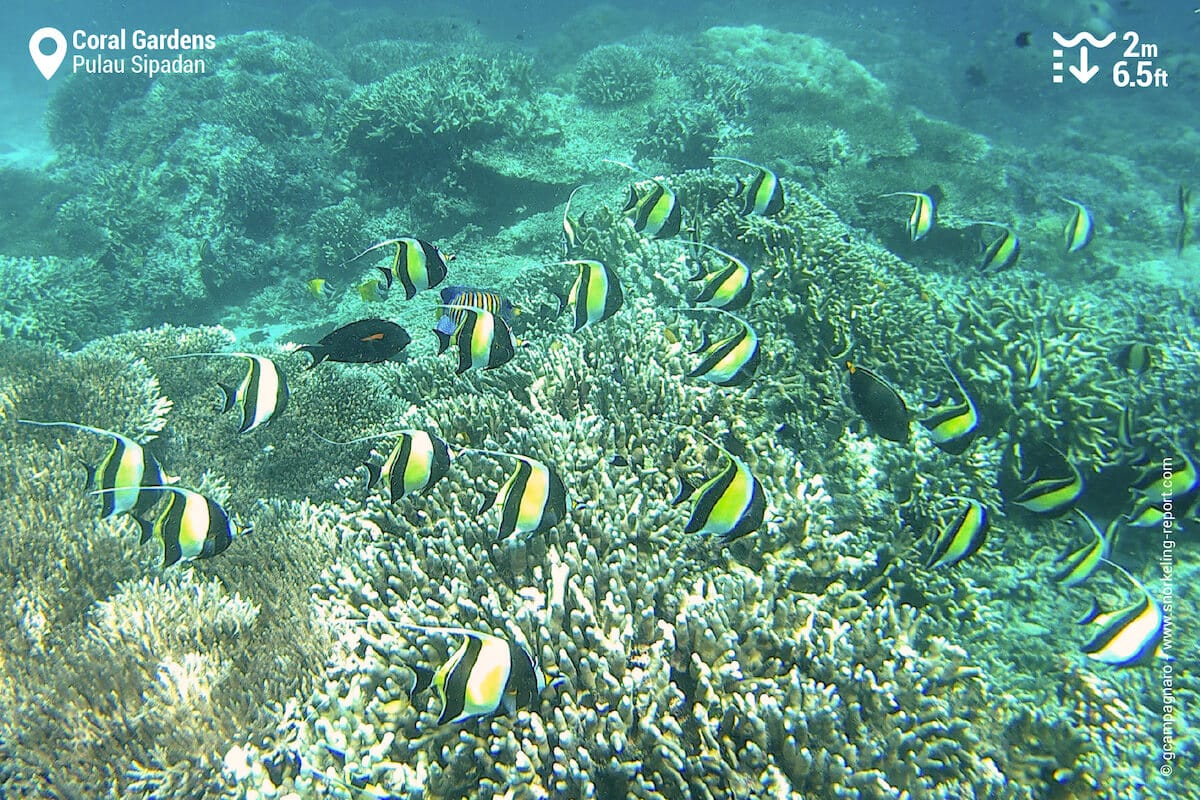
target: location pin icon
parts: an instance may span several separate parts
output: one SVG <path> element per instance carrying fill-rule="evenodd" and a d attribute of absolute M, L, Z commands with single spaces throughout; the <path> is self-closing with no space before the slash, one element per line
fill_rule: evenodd
<path fill-rule="evenodd" d="M 30 54 L 36 66 L 47 80 L 53 76 L 61 65 L 66 55 L 67 45 L 65 37 L 58 29 L 51 27 L 43 27 L 35 32 L 31 37 L 29 43 Z M 51 54 L 42 53 L 41 45 L 46 40 L 54 41 L 55 49 Z"/>

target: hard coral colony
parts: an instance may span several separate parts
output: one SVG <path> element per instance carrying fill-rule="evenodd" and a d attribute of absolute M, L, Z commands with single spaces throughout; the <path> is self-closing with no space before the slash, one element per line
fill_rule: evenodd
<path fill-rule="evenodd" d="M 1170 296 L 1180 313 L 1146 314 L 1135 294 L 1042 278 L 1030 258 L 1095 258 L 1107 243 L 1084 201 L 1044 198 L 1068 226 L 1045 234 L 982 175 L 1023 168 L 1010 150 L 896 104 L 881 82 L 822 39 L 750 26 L 574 50 L 515 57 L 479 38 L 423 41 L 424 20 L 371 47 L 326 35 L 303 17 L 314 40 L 261 31 L 219 38 L 205 84 L 174 75 L 140 86 L 64 81 L 47 116 L 62 163 L 49 180 L 86 184 L 43 223 L 81 256 L 6 257 L 0 372 L 0 487 L 10 500 L 0 585 L 0 797 L 944 798 L 1197 797 L 1195 788 L 1158 773 L 1142 710 L 1170 634 L 1138 524 L 1193 505 L 1200 488 L 1185 422 L 1200 414 L 1196 371 L 1184 369 L 1195 296 Z M 1165 497 L 1148 453 L 1173 454 L 1175 497 Z M 68 317 L 82 314 L 103 334 L 80 349 Z M 56 309 L 33 299 L 52 282 L 67 295 Z M 538 58 L 575 65 L 551 81 Z M 107 101 L 69 114 L 79 97 L 101 92 Z M 239 420 L 222 422 L 213 384 Z M 80 487 L 78 463 L 94 474 L 92 494 Z"/>

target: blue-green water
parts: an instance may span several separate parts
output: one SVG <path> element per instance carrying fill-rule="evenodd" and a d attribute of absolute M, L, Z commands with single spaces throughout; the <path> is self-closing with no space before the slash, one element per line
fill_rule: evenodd
<path fill-rule="evenodd" d="M 193 797 L 805 797 L 1194 797 L 1194 603 L 1197 509 L 1197 211 L 1196 14 L 1184 5 L 1030 3 L 910 6 L 884 3 L 835 11 L 798 4 L 362 5 L 226 5 L 189 13 L 158 4 L 14 10 L 0 59 L 0 492 L 9 500 L 0 548 L 0 798 Z"/>

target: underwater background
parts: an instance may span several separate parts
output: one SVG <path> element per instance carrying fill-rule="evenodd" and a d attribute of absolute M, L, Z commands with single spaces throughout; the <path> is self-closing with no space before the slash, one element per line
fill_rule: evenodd
<path fill-rule="evenodd" d="M 1200 16 L 1194 3 L 1031 1 L 995 3 L 493 3 L 226 3 L 182 10 L 159 2 L 16 4 L 0 46 L 0 554 L 0 798 L 1197 798 L 1196 640 L 1200 267 L 1190 188 L 1200 176 Z M 151 53 L 184 74 L 136 73 L 133 48 L 80 51 L 73 32 L 113 33 L 212 34 L 212 47 Z M 1053 32 L 1118 36 L 1089 55 L 1100 72 L 1083 85 L 1077 45 L 1056 71 Z M 50 79 L 33 65 L 28 37 L 46 25 L 64 32 L 69 52 Z M 1117 86 L 1120 60 L 1153 85 Z"/>

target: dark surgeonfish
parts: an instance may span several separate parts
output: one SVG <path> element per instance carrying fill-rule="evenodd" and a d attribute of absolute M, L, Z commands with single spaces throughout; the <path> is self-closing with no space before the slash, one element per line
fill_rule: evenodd
<path fill-rule="evenodd" d="M 935 223 L 937 207 L 942 198 L 941 188 L 935 185 L 923 192 L 903 191 L 884 194 L 880 197 L 906 196 L 914 198 L 914 207 L 906 223 L 906 230 L 912 242 L 916 242 L 927 235 L 932 229 Z"/>
<path fill-rule="evenodd" d="M 419 291 L 436 287 L 448 274 L 447 263 L 454 260 L 454 255 L 446 256 L 434 245 L 419 238 L 403 237 L 383 241 L 370 247 L 342 264 L 344 266 L 378 249 L 395 246 L 396 250 L 390 266 L 378 268 L 385 278 L 386 289 L 390 289 L 396 280 L 404 287 L 406 299 L 411 300 Z"/>
<path fill-rule="evenodd" d="M 685 528 L 687 534 L 697 533 L 714 536 L 725 545 L 757 530 L 763 522 L 767 505 L 767 495 L 763 486 L 744 461 L 700 431 L 695 430 L 726 457 L 727 463 L 723 469 L 697 487 L 680 475 L 678 493 L 671 503 L 674 507 L 694 496 L 692 510 Z"/>
<path fill-rule="evenodd" d="M 964 505 L 953 521 L 945 526 L 939 533 L 926 563 L 926 568 L 936 568 L 954 565 L 975 553 L 983 544 L 990 527 L 990 522 L 987 510 L 980 502 L 970 498 L 953 496 L 946 499 L 961 501 Z"/>
<path fill-rule="evenodd" d="M 687 377 L 701 379 L 723 387 L 740 386 L 749 382 L 754 376 L 760 361 L 759 339 L 753 328 L 741 317 L 718 308 L 692 308 L 683 310 L 694 312 L 710 312 L 722 314 L 735 320 L 741 327 L 738 332 L 726 338 L 710 343 L 706 333 L 700 346 L 691 353 L 701 355 L 701 361 L 688 373 Z"/>
<path fill-rule="evenodd" d="M 1054 575 L 1054 580 L 1067 587 L 1073 587 L 1082 584 L 1098 569 L 1103 560 L 1109 557 L 1111 549 L 1111 535 L 1120 520 L 1114 519 L 1105 533 L 1101 533 L 1093 521 L 1080 508 L 1074 508 L 1075 512 L 1082 520 L 1090 535 L 1088 542 L 1078 548 L 1062 553 L 1055 559 L 1055 563 L 1061 565 Z"/>
<path fill-rule="evenodd" d="M 387 320 L 370 318 L 350 323 L 326 335 L 316 345 L 302 345 L 298 349 L 312 355 L 314 360 L 309 369 L 326 360 L 347 363 L 380 363 L 393 357 L 411 343 L 411 337 L 403 327 Z"/>
<path fill-rule="evenodd" d="M 547 531 L 566 518 L 566 491 L 562 479 L 551 467 L 540 461 L 524 455 L 509 452 L 469 448 L 460 453 L 473 453 L 501 458 L 512 458 L 518 461 L 517 468 L 496 493 L 486 493 L 478 513 L 482 514 L 495 505 L 499 507 L 501 516 L 498 539 L 503 540 L 514 533 L 530 536 Z"/>
<path fill-rule="evenodd" d="M 1141 582 L 1123 568 L 1111 561 L 1102 560 L 1120 572 L 1139 590 L 1140 598 L 1131 605 L 1109 612 L 1104 612 L 1094 598 L 1089 611 L 1076 624 L 1095 624 L 1101 627 L 1081 649 L 1090 658 L 1115 667 L 1128 667 L 1139 663 L 1155 655 L 1161 655 L 1164 620 L 1163 610 Z"/>
<path fill-rule="evenodd" d="M 1072 206 L 1074 210 L 1064 229 L 1064 241 L 1067 254 L 1075 253 L 1084 249 L 1091 241 L 1094 235 L 1094 222 L 1091 213 L 1082 203 L 1066 197 L 1059 197 L 1063 202 Z"/>
<path fill-rule="evenodd" d="M 147 542 L 152 537 L 161 540 L 164 550 L 163 567 L 169 567 L 182 560 L 207 559 L 224 552 L 239 533 L 247 532 L 248 528 L 239 528 L 220 504 L 191 489 L 161 485 L 153 488 L 170 494 L 168 504 L 151 527 L 140 521 L 143 533 L 141 543 Z M 111 491 L 100 489 L 92 493 L 101 494 Z"/>
<path fill-rule="evenodd" d="M 904 443 L 908 441 L 910 430 L 910 416 L 904 400 L 892 386 L 870 370 L 847 360 L 848 380 L 852 401 L 856 410 L 874 433 L 888 440 Z"/>
<path fill-rule="evenodd" d="M 449 304 L 441 307 L 449 311 L 460 311 L 465 315 L 452 334 L 448 334 L 438 328 L 433 329 L 439 341 L 438 354 L 444 353 L 453 343 L 458 358 L 455 374 L 461 374 L 470 369 L 490 370 L 503 365 L 513 358 L 518 343 L 509 326 L 500 316 L 480 307 L 457 304 Z"/>
<path fill-rule="evenodd" d="M 744 194 L 741 216 L 774 216 L 784 209 L 785 197 L 781 181 L 775 173 L 760 165 L 739 158 L 720 156 L 710 156 L 711 160 L 738 163 L 755 169 L 759 173 L 746 185 L 739 176 L 734 197 Z"/>
<path fill-rule="evenodd" d="M 945 452 L 955 455 L 963 453 L 970 445 L 978 431 L 979 419 L 977 408 L 965 387 L 947 360 L 942 359 L 963 398 L 963 402 L 938 412 L 926 419 L 921 420 L 921 424 L 928 430 L 935 445 Z"/>
<path fill-rule="evenodd" d="M 609 319 L 622 307 L 624 298 L 621 282 L 617 274 L 600 261 L 583 259 L 556 262 L 563 265 L 575 265 L 578 269 L 577 276 L 573 284 L 566 294 L 554 293 L 558 303 L 558 314 L 569 308 L 573 311 L 573 333 L 584 327 Z"/>
<path fill-rule="evenodd" d="M 696 307 L 711 308 L 732 311 L 745 307 L 752 297 L 754 288 L 751 270 L 743 261 L 717 248 L 698 241 L 687 241 L 678 243 L 693 248 L 703 248 L 727 260 L 729 264 L 724 268 L 711 273 L 707 271 L 701 262 L 697 259 L 698 272 L 687 279 L 690 281 L 705 281 L 703 288 L 691 301 Z"/>
<path fill-rule="evenodd" d="M 247 433 L 275 419 L 285 411 L 289 397 L 288 385 L 284 374 L 270 358 L 243 352 L 212 353 L 190 353 L 166 357 L 172 359 L 199 357 L 234 357 L 246 359 L 248 363 L 247 373 L 237 387 L 223 383 L 218 383 L 223 398 L 222 414 L 237 406 L 241 411 L 241 421 L 238 432 Z"/>
<path fill-rule="evenodd" d="M 526 648 L 508 639 L 492 634 L 455 627 L 425 626 L 399 624 L 397 626 L 431 635 L 463 636 L 462 645 L 435 671 L 420 665 L 409 665 L 415 676 L 409 694 L 410 698 L 432 687 L 442 705 L 437 725 L 460 722 L 501 713 L 512 714 L 521 709 L 532 709 L 548 686 L 560 684 L 561 678 L 549 684 L 544 673 Z"/>
<path fill-rule="evenodd" d="M 102 506 L 100 517 L 105 518 L 119 514 L 130 514 L 142 525 L 142 516 L 150 510 L 162 495 L 161 485 L 175 480 L 165 476 L 159 463 L 151 453 L 129 437 L 107 430 L 69 422 L 47 422 L 19 419 L 18 423 L 41 427 L 63 427 L 109 437 L 114 441 L 107 455 L 94 467 L 87 465 L 87 478 L 85 490 L 91 490 L 93 486 L 100 490 Z"/>
<path fill-rule="evenodd" d="M 675 193 L 660 179 L 652 176 L 626 163 L 604 158 L 606 162 L 615 164 L 644 177 L 652 182 L 653 186 L 641 192 L 634 185 L 630 185 L 628 199 L 621 212 L 630 219 L 635 231 L 652 239 L 668 239 L 678 234 L 682 225 L 682 210 Z"/>

